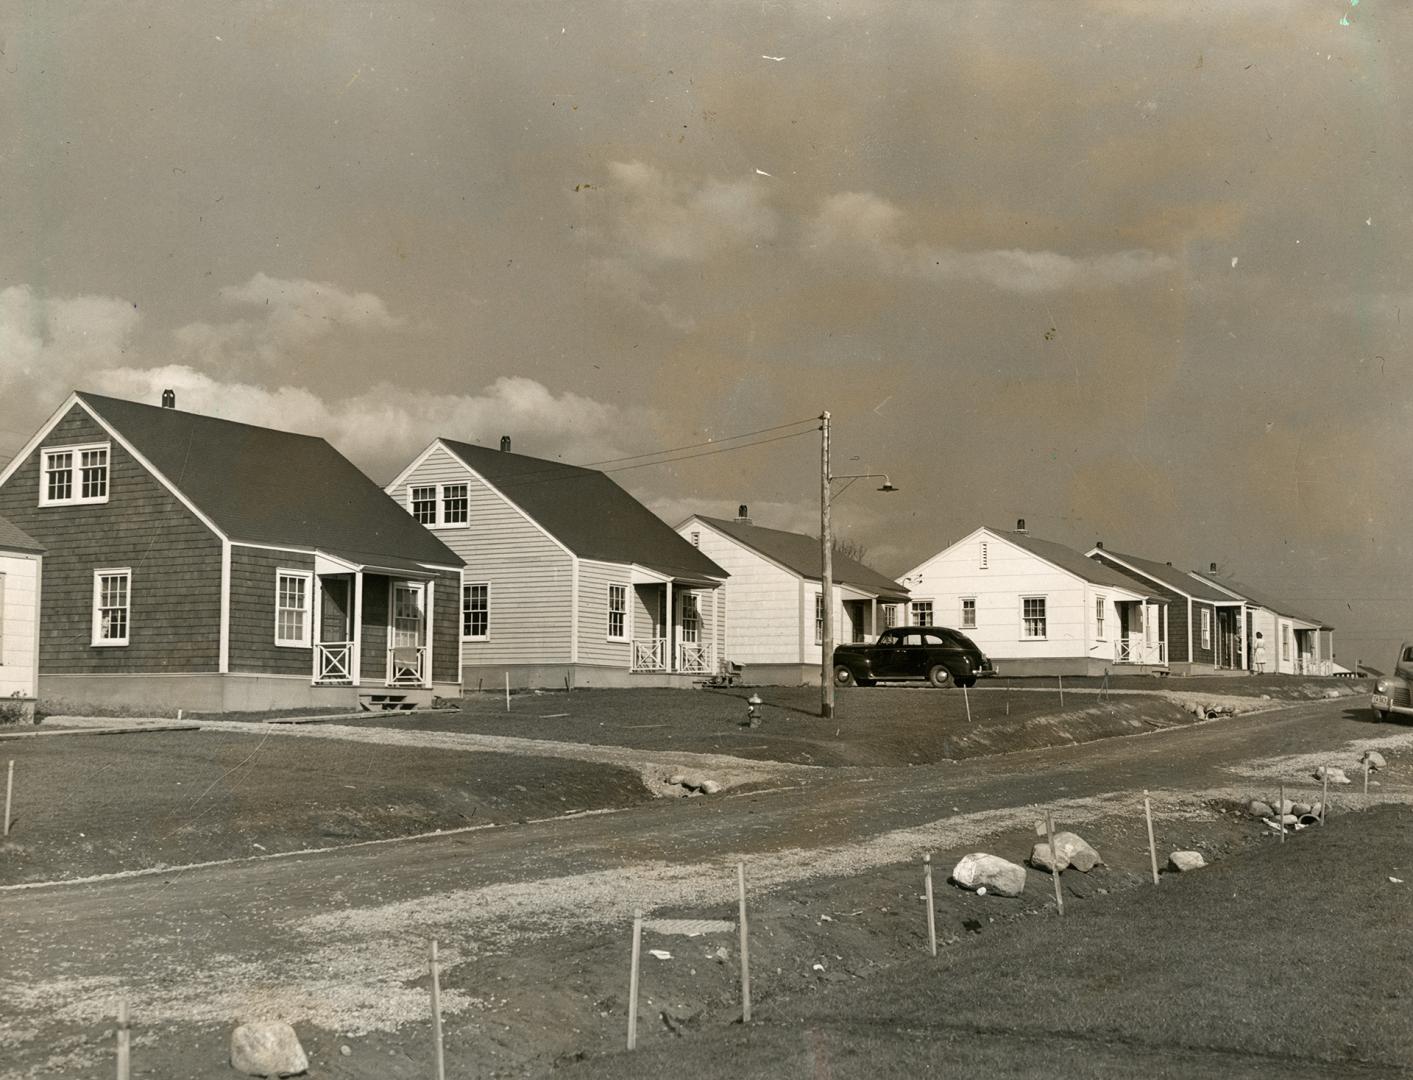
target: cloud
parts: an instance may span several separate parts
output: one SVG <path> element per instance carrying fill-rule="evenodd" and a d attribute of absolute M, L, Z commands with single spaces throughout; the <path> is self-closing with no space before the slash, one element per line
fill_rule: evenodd
<path fill-rule="evenodd" d="M 590 264 L 599 282 L 611 291 L 634 306 L 660 319 L 672 328 L 681 332 L 691 332 L 697 323 L 691 315 L 682 313 L 673 304 L 657 299 L 658 294 L 645 273 L 623 258 L 611 257 L 592 260 Z"/>
<path fill-rule="evenodd" d="M 1174 269 L 1177 263 L 1168 256 L 1145 250 L 1132 250 L 1089 256 L 1073 256 L 1051 251 L 998 249 L 970 252 L 905 240 L 900 236 L 904 223 L 903 212 L 883 198 L 866 192 L 849 192 L 826 197 L 806 232 L 805 246 L 820 257 L 846 260 L 855 265 L 861 258 L 876 270 L 895 276 L 925 279 L 970 281 L 1012 292 L 1031 294 L 1063 290 L 1125 286 Z"/>
<path fill-rule="evenodd" d="M 253 308 L 259 314 L 224 322 L 192 322 L 173 331 L 178 354 L 190 362 L 212 367 L 271 365 L 285 361 L 291 351 L 338 332 L 368 333 L 393 331 L 402 325 L 402 320 L 390 314 L 383 300 L 369 292 L 349 293 L 335 284 L 304 279 L 278 279 L 258 271 L 247 283 L 221 288 L 217 297 L 229 307 Z"/>
<path fill-rule="evenodd" d="M 222 380 L 182 364 L 150 368 L 119 368 L 96 373 L 90 383 L 103 392 L 139 401 L 156 402 L 164 388 L 175 389 L 179 408 L 249 423 L 322 436 L 355 461 L 376 471 L 392 472 L 439 435 L 494 446 L 502 434 L 511 434 L 517 451 L 578 464 L 622 456 L 629 451 L 624 446 L 624 432 L 649 432 L 657 419 L 647 410 L 607 403 L 570 392 L 556 393 L 537 381 L 519 376 L 501 377 L 475 394 L 442 394 L 381 385 L 347 397 L 328 399 L 304 387 L 270 386 Z"/>
<path fill-rule="evenodd" d="M 672 177 L 661 170 L 641 162 L 612 162 L 609 167 L 613 182 L 608 188 L 616 238 L 623 248 L 645 262 L 700 261 L 719 251 L 774 239 L 779 226 L 778 213 L 764 203 L 762 186 L 753 179 L 725 182 L 710 178 L 694 182 Z"/>

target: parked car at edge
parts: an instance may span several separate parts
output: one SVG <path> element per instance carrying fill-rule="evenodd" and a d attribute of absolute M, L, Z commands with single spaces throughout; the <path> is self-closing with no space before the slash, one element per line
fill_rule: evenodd
<path fill-rule="evenodd" d="M 882 680 L 923 678 L 938 687 L 975 685 L 977 678 L 995 674 L 991 662 L 971 639 L 955 629 L 935 626 L 894 627 L 883 632 L 874 643 L 843 644 L 837 647 L 833 653 L 834 681 L 837 686 L 870 686 Z"/>
<path fill-rule="evenodd" d="M 1413 716 L 1413 643 L 1405 643 L 1400 648 L 1399 657 L 1392 675 L 1379 678 L 1376 682 L 1371 702 L 1375 720 L 1386 720 L 1390 713 Z"/>

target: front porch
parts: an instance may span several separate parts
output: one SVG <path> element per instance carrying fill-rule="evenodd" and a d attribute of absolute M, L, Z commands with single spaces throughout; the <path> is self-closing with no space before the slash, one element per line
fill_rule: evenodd
<path fill-rule="evenodd" d="M 635 579 L 632 588 L 634 602 L 630 614 L 630 673 L 636 675 L 682 675 L 701 677 L 715 673 L 719 662 L 718 649 L 724 627 L 724 594 L 715 585 L 704 589 L 700 583 L 671 580 L 645 581 Z"/>
<path fill-rule="evenodd" d="M 410 703 L 430 703 L 433 684 L 433 617 L 436 583 L 433 575 L 409 571 L 349 566 L 321 555 L 316 563 L 314 597 L 311 681 L 315 687 L 355 688 L 364 707 L 411 707 Z"/>
<path fill-rule="evenodd" d="M 1114 643 L 1114 664 L 1137 665 L 1149 667 L 1166 667 L 1168 662 L 1167 645 L 1167 605 L 1143 601 L 1115 601 L 1119 619 L 1118 635 Z"/>

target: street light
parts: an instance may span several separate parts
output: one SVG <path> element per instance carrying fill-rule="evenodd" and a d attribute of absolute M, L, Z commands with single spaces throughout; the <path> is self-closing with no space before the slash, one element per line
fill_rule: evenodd
<path fill-rule="evenodd" d="M 834 689 L 832 664 L 833 642 L 831 499 L 831 484 L 836 480 L 854 480 L 868 478 L 882 478 L 883 484 L 876 490 L 889 493 L 899 490 L 885 473 L 871 473 L 832 475 L 830 471 L 830 414 L 826 410 L 821 416 L 821 574 L 822 639 L 821 644 L 821 718 L 832 719 L 834 708 Z"/>

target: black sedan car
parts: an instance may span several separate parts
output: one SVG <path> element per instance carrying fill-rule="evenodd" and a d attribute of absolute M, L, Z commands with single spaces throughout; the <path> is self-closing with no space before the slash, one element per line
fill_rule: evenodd
<path fill-rule="evenodd" d="M 874 643 L 839 645 L 833 655 L 835 686 L 869 686 L 880 680 L 921 678 L 940 688 L 952 685 L 973 686 L 978 678 L 993 675 L 993 669 L 990 661 L 969 637 L 952 628 L 927 626 L 923 627 L 897 627 L 884 631 Z"/>

